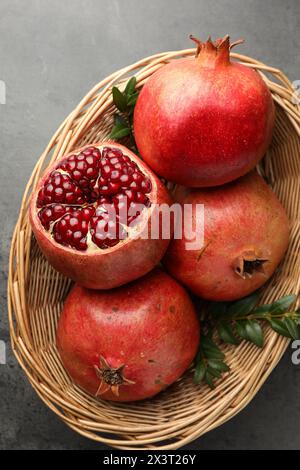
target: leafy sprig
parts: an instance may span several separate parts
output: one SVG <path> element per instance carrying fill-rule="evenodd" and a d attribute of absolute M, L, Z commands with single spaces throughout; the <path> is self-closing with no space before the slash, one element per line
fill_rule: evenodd
<path fill-rule="evenodd" d="M 200 347 L 196 357 L 196 361 L 194 376 L 194 382 L 198 384 L 204 380 L 212 389 L 215 387 L 214 382 L 214 378 L 220 378 L 224 372 L 229 371 L 229 366 L 225 362 L 225 355 L 218 346 L 213 340 L 210 334 L 202 334 L 200 340 Z"/>
<path fill-rule="evenodd" d="M 118 87 L 114 86 L 112 89 L 113 102 L 116 107 L 118 111 L 114 115 L 114 125 L 110 134 L 109 138 L 117 141 L 127 137 L 129 138 L 129 143 L 135 152 L 136 148 L 133 132 L 133 117 L 134 109 L 139 93 L 136 89 L 136 78 L 132 77 L 127 83 L 123 92 Z"/>
<path fill-rule="evenodd" d="M 233 345 L 237 345 L 243 340 L 250 342 L 261 348 L 264 343 L 264 334 L 260 322 L 265 320 L 277 334 L 293 339 L 300 339 L 300 308 L 295 311 L 290 311 L 290 308 L 295 301 L 296 295 L 290 295 L 283 297 L 272 304 L 258 305 L 259 298 L 258 294 L 254 294 L 233 303 L 217 302 L 210 303 L 208 307 L 205 321 L 206 327 L 206 331 L 201 335 L 200 346 L 195 362 L 194 382 L 197 383 L 204 381 L 212 388 L 214 388 L 214 379 L 222 376 L 224 372 L 229 371 L 229 367 L 225 361 L 225 356 L 213 338 L 213 333 L 224 343 Z"/>

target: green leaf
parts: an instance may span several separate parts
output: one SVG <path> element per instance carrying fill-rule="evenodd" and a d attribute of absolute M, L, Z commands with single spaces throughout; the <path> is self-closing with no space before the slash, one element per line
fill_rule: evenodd
<path fill-rule="evenodd" d="M 139 93 L 137 92 L 136 92 L 132 95 L 131 95 L 127 101 L 127 105 L 130 106 L 135 106 L 136 103 L 138 98 Z"/>
<path fill-rule="evenodd" d="M 206 367 L 205 363 L 201 360 L 197 365 L 195 369 L 194 376 L 194 383 L 199 384 L 204 378 L 206 371 Z"/>
<path fill-rule="evenodd" d="M 195 364 L 198 364 L 202 359 L 202 352 L 200 347 L 196 355 L 195 360 Z"/>
<path fill-rule="evenodd" d="M 232 344 L 236 345 L 239 344 L 239 340 L 235 337 L 230 324 L 229 323 L 221 322 L 218 325 L 217 330 L 218 328 L 218 333 L 221 339 L 226 343 Z"/>
<path fill-rule="evenodd" d="M 222 361 L 212 359 L 208 359 L 208 364 L 210 367 L 211 368 L 220 372 L 226 372 L 230 370 L 229 366 L 225 363 Z"/>
<path fill-rule="evenodd" d="M 130 107 L 127 113 L 127 115 L 131 122 L 132 122 L 133 118 L 132 120 L 134 112 L 134 107 Z"/>
<path fill-rule="evenodd" d="M 247 341 L 249 341 L 253 343 L 258 347 L 262 347 L 264 342 L 263 333 L 262 329 L 260 325 L 257 321 L 248 319 L 250 320 L 239 320 L 235 323 L 237 334 L 242 338 Z"/>
<path fill-rule="evenodd" d="M 246 320 L 239 320 L 235 322 L 235 326 L 237 331 L 237 334 L 243 339 L 248 341 L 249 340 L 248 335 L 246 329 Z"/>
<path fill-rule="evenodd" d="M 257 316 L 262 316 L 260 317 L 264 318 L 268 315 L 269 315 L 270 310 L 272 306 L 272 304 L 265 304 L 260 306 L 258 306 L 253 312 L 253 316 L 254 314 L 257 319 Z"/>
<path fill-rule="evenodd" d="M 128 128 L 124 128 L 123 125 L 120 125 L 118 124 L 114 126 L 111 133 L 109 137 L 111 139 L 117 140 L 129 135 L 131 133 L 131 129 L 127 127 Z"/>
<path fill-rule="evenodd" d="M 134 93 L 136 84 L 136 78 L 137 77 L 133 76 L 128 81 L 125 88 L 124 93 L 127 96 L 132 95 Z"/>
<path fill-rule="evenodd" d="M 285 325 L 281 319 L 269 319 L 268 321 L 273 330 L 280 335 L 283 336 L 290 338 L 290 334 L 288 330 Z"/>
<path fill-rule="evenodd" d="M 286 317 L 282 320 L 292 339 L 297 340 L 295 339 L 300 339 L 299 330 L 299 328 L 295 322 L 290 317 Z"/>
<path fill-rule="evenodd" d="M 201 337 L 200 344 L 203 351 L 206 357 L 223 360 L 225 356 L 220 349 L 210 337 L 209 339 L 206 335 L 202 335 Z"/>
<path fill-rule="evenodd" d="M 227 313 L 230 318 L 237 316 L 246 316 L 251 313 L 257 304 L 259 299 L 259 297 L 257 293 L 255 293 L 250 296 L 244 298 L 231 304 L 229 308 L 228 309 Z"/>
<path fill-rule="evenodd" d="M 213 348 L 219 349 L 215 342 L 211 339 L 212 338 L 207 335 L 203 334 L 201 336 L 201 341 L 200 343 L 203 348 Z"/>
<path fill-rule="evenodd" d="M 208 367 L 207 369 L 207 373 L 208 373 L 212 376 L 216 378 L 220 378 L 222 376 L 222 372 L 219 371 L 219 370 L 211 368 L 212 367 Z"/>
<path fill-rule="evenodd" d="M 219 360 L 223 360 L 225 357 L 221 350 L 217 349 L 211 349 L 203 348 L 203 350 L 205 357 L 210 357 L 208 358 Z"/>
<path fill-rule="evenodd" d="M 116 113 L 114 116 L 114 124 L 116 125 L 120 124 L 121 125 L 125 128 L 128 127 L 128 124 L 125 118 L 119 114 Z"/>
<path fill-rule="evenodd" d="M 295 302 L 297 296 L 295 295 L 289 295 L 284 297 L 283 297 L 277 301 L 272 304 L 271 304 L 270 308 L 269 313 L 284 313 L 289 310 L 290 306 Z"/>
<path fill-rule="evenodd" d="M 113 87 L 112 89 L 113 101 L 115 105 L 121 112 L 125 112 L 127 108 L 127 101 L 126 97 L 117 87 Z"/>
<path fill-rule="evenodd" d="M 127 113 L 129 123 L 132 129 L 133 125 L 133 114 L 130 114 L 130 112 Z M 133 109 L 132 107 L 131 109 Z"/>
<path fill-rule="evenodd" d="M 213 380 L 213 379 L 212 375 L 208 372 L 206 372 L 205 376 L 205 380 L 208 385 L 211 389 L 214 389 L 215 387 Z"/>
<path fill-rule="evenodd" d="M 247 320 L 245 325 L 245 329 L 249 339 L 249 341 L 253 342 L 255 345 L 261 348 L 263 345 L 264 340 L 263 336 L 263 332 L 261 327 L 259 323 L 254 320 Z"/>
<path fill-rule="evenodd" d="M 293 319 L 296 324 L 296 325 L 300 325 L 300 316 L 298 312 L 296 311 L 293 316 Z"/>

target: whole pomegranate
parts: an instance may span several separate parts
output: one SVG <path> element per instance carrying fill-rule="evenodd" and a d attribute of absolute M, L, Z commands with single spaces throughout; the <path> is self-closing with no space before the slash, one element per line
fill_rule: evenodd
<path fill-rule="evenodd" d="M 137 147 L 142 157 L 154 171 L 168 180 L 190 187 L 203 187 L 220 185 L 233 180 L 249 172 L 263 156 L 270 142 L 274 123 L 274 106 L 272 97 L 266 85 L 257 71 L 244 65 L 230 61 L 229 51 L 235 44 L 231 44 L 227 35 L 222 40 L 202 42 L 192 37 L 198 43 L 196 58 L 187 58 L 175 60 L 155 72 L 146 82 L 137 101 L 134 114 L 134 128 Z"/>
<path fill-rule="evenodd" d="M 39 245 L 51 265 L 60 272 L 86 287 L 98 289 L 110 289 L 135 279 L 150 271 L 160 260 L 165 252 L 170 240 L 160 237 L 153 239 L 146 234 L 150 226 L 151 214 L 155 204 L 170 203 L 170 196 L 161 182 L 143 162 L 125 147 L 106 142 L 87 146 L 62 157 L 51 166 L 40 181 L 32 197 L 30 208 L 30 218 L 33 230 Z"/>
<path fill-rule="evenodd" d="M 108 400 L 119 401 L 129 401 L 145 399 L 158 393 L 179 378 L 190 365 L 197 351 L 199 340 L 199 325 L 194 307 L 185 289 L 167 274 L 157 268 L 142 278 L 129 284 L 110 291 L 101 291 L 89 290 L 76 285 L 67 298 L 59 321 L 57 333 L 57 345 L 63 364 L 75 383 L 92 394 Z"/>
<path fill-rule="evenodd" d="M 187 249 L 187 237 L 172 241 L 165 257 L 164 263 L 170 273 L 196 294 L 203 298 L 216 301 L 230 301 L 246 296 L 261 286 L 270 278 L 283 256 L 288 246 L 289 230 L 289 224 L 285 211 L 273 192 L 261 177 L 254 171 L 245 176 L 220 188 L 195 189 L 189 190 L 178 190 L 177 196 L 182 205 L 192 204 L 193 227 L 195 231 L 196 204 L 204 204 L 204 244 L 202 248 L 197 250 Z"/>

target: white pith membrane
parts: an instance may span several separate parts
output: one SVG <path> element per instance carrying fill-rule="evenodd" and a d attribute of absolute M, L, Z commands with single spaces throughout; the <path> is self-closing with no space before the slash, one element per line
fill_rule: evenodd
<path fill-rule="evenodd" d="M 131 239 L 141 237 L 148 224 L 151 201 L 152 183 L 145 171 L 130 157 L 130 152 L 127 153 L 114 145 L 95 146 L 91 145 L 62 159 L 47 177 L 39 191 L 36 204 L 39 221 L 54 241 L 62 246 L 86 253 L 102 250 L 110 249 Z M 73 218 L 78 220 L 78 216 L 83 217 L 83 212 L 94 211 L 84 225 L 85 230 L 77 244 L 81 243 L 80 247 L 71 241 L 58 239 L 60 225 L 65 227 L 67 219 L 70 224 Z M 53 194 L 58 187 L 53 187 L 55 179 L 60 180 L 65 177 L 68 181 L 61 182 L 68 185 L 72 184 L 77 194 L 71 191 L 64 197 L 49 196 L 46 192 L 50 186 Z M 74 177 L 78 165 L 86 165 L 89 157 L 97 159 L 97 168 L 93 167 L 96 177 L 89 179 L 82 168 L 78 172 L 82 171 L 80 179 Z M 119 171 L 120 177 L 129 176 L 126 182 L 112 180 L 104 172 L 106 164 L 111 166 L 110 176 L 113 172 Z M 59 216 L 51 214 L 54 209 L 63 211 Z M 74 168 L 68 171 L 66 166 L 71 163 Z M 98 235 L 102 238 L 97 243 L 94 238 Z M 112 228 L 116 217 L 116 231 Z M 99 223 L 103 227 L 99 230 Z M 75 229 L 73 233 L 81 231 Z M 110 235 L 106 232 L 111 229 Z M 49 216 L 45 216 L 47 210 Z M 85 188 L 81 187 L 84 182 Z M 116 206 L 117 211 L 113 212 Z M 66 230 L 71 230 L 69 226 Z M 92 157 L 89 152 L 93 153 Z"/>

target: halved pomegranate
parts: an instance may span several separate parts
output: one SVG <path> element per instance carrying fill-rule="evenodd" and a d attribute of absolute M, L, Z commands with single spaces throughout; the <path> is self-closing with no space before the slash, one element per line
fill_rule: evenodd
<path fill-rule="evenodd" d="M 107 289 L 119 286 L 146 274 L 160 261 L 168 246 L 168 239 L 146 237 L 150 227 L 151 214 L 155 204 L 171 203 L 170 195 L 162 183 L 142 161 L 124 146 L 104 142 L 86 146 L 62 157 L 50 167 L 40 181 L 32 197 L 30 208 L 30 219 L 35 236 L 41 249 L 52 266 L 57 270 L 85 287 L 97 289 Z"/>

